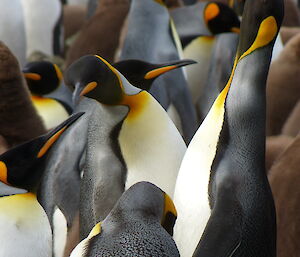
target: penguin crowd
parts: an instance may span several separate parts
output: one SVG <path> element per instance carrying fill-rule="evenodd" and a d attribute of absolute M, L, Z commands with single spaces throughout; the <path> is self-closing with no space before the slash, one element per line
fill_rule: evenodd
<path fill-rule="evenodd" d="M 300 177 L 298 173 L 300 160 L 300 5 L 294 0 L 11 0 L 2 0 L 0 4 L 0 242 L 0 257 L 110 257 L 114 256 L 155 257 L 300 257 L 300 219 Z"/>

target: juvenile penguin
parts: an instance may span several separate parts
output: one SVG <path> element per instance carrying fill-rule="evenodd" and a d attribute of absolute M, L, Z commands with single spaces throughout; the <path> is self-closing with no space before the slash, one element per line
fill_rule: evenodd
<path fill-rule="evenodd" d="M 181 47 L 176 30 L 168 12 L 168 9 L 163 1 L 147 0 L 132 0 L 128 17 L 128 28 L 122 48 L 121 53 L 120 60 L 133 59 L 140 59 L 144 61 L 156 63 L 167 62 L 180 59 Z M 177 69 L 162 76 L 154 82 L 150 92 L 169 114 L 176 126 L 182 133 L 186 143 L 189 143 L 197 128 L 197 121 L 195 109 L 191 101 L 191 96 L 187 88 L 187 83 L 182 69 Z"/>
<path fill-rule="evenodd" d="M 234 11 L 224 4 L 216 2 L 206 2 L 175 9 L 171 13 L 175 23 L 176 28 L 178 30 L 181 41 L 184 47 L 183 54 L 184 58 L 193 59 L 198 62 L 195 66 L 186 67 L 186 71 L 188 84 L 192 97 L 194 106 L 202 94 L 204 86 L 207 81 L 210 64 L 213 52 L 213 48 L 216 40 L 214 35 L 227 32 L 233 32 L 238 33 L 239 31 L 240 22 Z M 232 48 L 236 47 L 234 44 Z"/>
<path fill-rule="evenodd" d="M 193 256 L 275 256 L 276 226 L 274 205 L 265 170 L 265 86 L 272 50 L 283 16 L 283 6 L 282 1 L 278 0 L 271 1 L 257 0 L 246 3 L 238 48 L 232 72 L 227 84 L 215 101 L 212 107 L 192 140 L 184 157 L 177 179 L 174 196 L 174 202 L 178 211 L 178 218 L 174 230 L 174 238 L 182 257 L 192 256 L 198 243 L 198 247 Z"/>
<path fill-rule="evenodd" d="M 89 54 L 97 54 L 102 56 L 110 62 L 114 62 L 114 57 L 119 44 L 120 33 L 130 6 L 130 0 L 101 0 L 94 15 L 84 24 L 74 42 L 67 52 L 65 67 L 67 67 L 76 60 L 82 56 Z"/>
<path fill-rule="evenodd" d="M 0 224 L 1 228 L 0 232 L 1 242 L 0 255 L 9 257 L 22 256 L 41 257 L 39 256 L 52 257 L 51 243 L 52 239 L 52 233 L 48 219 L 43 209 L 38 202 L 36 196 L 36 192 L 41 178 L 43 174 L 43 167 L 48 150 L 62 133 L 83 114 L 81 113 L 73 116 L 45 135 L 44 135 L 11 149 L 0 156 L 0 179 L 1 183 L 0 188 Z"/>
<path fill-rule="evenodd" d="M 35 52 L 38 51 L 50 56 L 57 55 L 61 55 L 63 52 L 63 45 L 62 10 L 62 5 L 60 0 L 54 0 L 50 1 L 46 0 L 21 0 L 22 2 L 24 13 L 27 45 L 27 49 L 26 56 L 28 57 Z"/>
<path fill-rule="evenodd" d="M 150 91 L 151 87 L 154 80 L 161 75 L 172 70 L 192 64 L 195 64 L 196 62 L 192 60 L 182 60 L 171 62 L 160 64 L 155 64 L 133 59 L 132 60 L 128 59 L 128 60 L 121 61 L 113 64 L 114 68 L 115 68 L 127 79 L 130 84 L 143 90 Z"/>
<path fill-rule="evenodd" d="M 26 59 L 26 36 L 24 22 L 24 13 L 22 5 L 20 0 L 2 0 L 0 4 L 0 21 L 2 25 L 0 28 L 0 40 L 4 42 L 11 50 L 18 60 L 21 66 L 25 65 Z"/>
<path fill-rule="evenodd" d="M 292 111 L 289 116 L 284 125 L 282 129 L 282 134 L 294 137 L 300 132 L 300 98 Z"/>
<path fill-rule="evenodd" d="M 47 132 L 41 119 L 38 115 L 31 101 L 29 92 L 26 86 L 20 70 L 18 61 L 8 48 L 0 41 L 0 120 L 1 118 L 0 134 L 6 142 L 8 147 L 11 147 L 29 140 Z"/>
<path fill-rule="evenodd" d="M 279 57 L 271 64 L 267 84 L 267 136 L 280 134 L 284 123 L 300 98 L 300 83 L 299 79 L 300 65 L 300 35 L 297 35 L 290 40 L 285 46 Z M 283 86 L 285 90 L 282 90 Z"/>
<path fill-rule="evenodd" d="M 179 256 L 178 250 L 171 236 L 173 231 L 173 227 L 177 216 L 176 210 L 171 198 L 158 187 L 148 182 L 140 182 L 135 184 L 126 191 L 106 218 L 101 222 L 95 225 L 88 237 L 81 242 L 72 252 L 71 257 L 121 256 Z"/>
<path fill-rule="evenodd" d="M 114 176 L 111 175 L 112 171 L 110 158 L 102 158 L 106 155 L 100 155 L 97 161 L 86 161 L 86 170 L 93 169 L 97 174 L 99 185 L 95 190 L 95 196 L 102 198 L 99 204 L 101 209 L 101 201 L 106 203 L 103 212 L 111 209 L 116 200 L 111 201 L 110 195 L 113 193 L 119 195 L 120 190 L 123 191 L 133 184 L 142 180 L 149 181 L 156 184 L 160 187 L 172 197 L 173 195 L 175 183 L 181 161 L 186 149 L 184 141 L 176 128 L 164 110 L 150 94 L 133 86 L 113 67 L 101 57 L 97 56 L 85 56 L 72 64 L 65 72 L 65 80 L 67 85 L 74 88 L 74 101 L 77 102 L 80 98 L 80 96 L 85 95 L 98 101 L 100 105 L 105 105 L 112 113 L 117 107 L 126 112 L 123 119 L 115 126 L 115 130 L 110 136 L 111 143 L 107 151 L 113 151 L 114 155 L 118 157 L 119 161 L 113 169 Z M 90 148 L 91 154 L 87 153 L 87 158 L 99 155 L 98 151 L 101 151 L 101 145 L 97 145 L 90 141 Z M 103 123 L 112 122 L 112 119 L 105 116 L 102 121 Z M 119 189 L 115 192 L 108 186 L 110 183 Z M 99 135 L 96 128 L 90 130 L 93 135 Z M 83 177 L 90 176 L 85 170 Z M 100 216 L 98 211 L 97 216 L 105 218 L 104 213 Z M 91 177 L 86 183 L 93 183 Z M 96 217 L 97 221 L 103 220 Z M 91 175 L 95 177 L 95 173 Z M 93 188 L 90 184 L 89 188 Z"/>
<path fill-rule="evenodd" d="M 269 179 L 274 198 L 276 208 L 277 228 L 277 257 L 299 256 L 300 252 L 299 246 L 294 239 L 299 237 L 300 233 L 299 226 L 299 220 L 298 215 L 299 211 L 300 193 L 298 186 L 300 182 L 299 180 L 300 150 L 300 134 L 299 134 L 277 160 L 275 164 L 272 167 L 269 173 Z"/>
<path fill-rule="evenodd" d="M 35 107 L 39 114 L 43 119 L 45 125 L 47 129 L 52 128 L 60 123 L 67 118 L 72 111 L 71 102 L 71 92 L 62 90 L 62 82 L 63 76 L 61 71 L 57 65 L 47 61 L 39 61 L 37 62 L 33 62 L 27 63 L 23 69 L 23 73 L 30 91 L 32 95 L 31 98 Z M 46 97 L 55 92 L 59 92 L 55 94 L 59 97 Z"/>

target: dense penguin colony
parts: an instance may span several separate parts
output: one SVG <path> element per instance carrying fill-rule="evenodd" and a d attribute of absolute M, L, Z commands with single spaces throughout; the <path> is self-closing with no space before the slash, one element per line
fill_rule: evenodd
<path fill-rule="evenodd" d="M 300 85 L 300 2 L 294 0 L 27 0 L 0 0 L 0 257 L 104 257 L 119 256 L 144 257 L 300 257 L 300 219 Z"/>

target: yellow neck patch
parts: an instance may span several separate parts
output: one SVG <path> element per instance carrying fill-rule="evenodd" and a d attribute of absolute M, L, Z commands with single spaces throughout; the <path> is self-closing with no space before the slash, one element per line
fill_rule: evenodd
<path fill-rule="evenodd" d="M 211 20 L 215 18 L 215 17 L 219 15 L 220 11 L 219 7 L 218 5 L 214 3 L 211 3 L 207 5 L 204 11 L 204 18 L 206 23 L 207 23 Z"/>
<path fill-rule="evenodd" d="M 131 121 L 133 120 L 141 114 L 141 113 L 150 100 L 150 96 L 151 97 L 146 91 L 141 91 L 141 92 L 135 95 L 128 95 L 124 94 L 121 104 L 129 106 L 130 110 L 126 119 L 126 120 Z"/>
<path fill-rule="evenodd" d="M 49 149 L 57 140 L 60 136 L 65 130 L 67 128 L 66 126 L 64 127 L 56 133 L 49 139 L 47 141 L 40 150 L 37 156 L 39 158 L 41 158 Z"/>
<path fill-rule="evenodd" d="M 241 59 L 250 54 L 257 49 L 265 46 L 271 42 L 275 37 L 278 30 L 278 27 L 275 18 L 272 16 L 270 16 L 265 19 L 264 19 L 260 25 L 257 35 L 253 43 L 248 50 L 243 53 L 238 59 L 236 56 L 234 63 L 231 75 L 225 87 L 222 91 L 217 98 L 215 102 L 217 108 L 221 108 L 224 104 L 225 103 L 225 99 L 229 90 L 230 85 L 231 85 L 235 70 L 238 63 Z"/>
<path fill-rule="evenodd" d="M 164 193 L 164 197 L 165 199 L 164 204 L 165 202 L 164 209 L 163 217 L 165 217 L 168 212 L 172 213 L 173 215 L 177 217 L 177 211 L 174 204 L 172 200 L 169 196 L 168 194 Z"/>
<path fill-rule="evenodd" d="M 96 224 L 90 232 L 87 238 L 89 239 L 101 233 L 101 222 L 100 222 Z"/>
<path fill-rule="evenodd" d="M 0 162 L 0 181 L 6 184 L 10 184 L 7 182 L 7 167 L 5 163 L 1 161 Z"/>

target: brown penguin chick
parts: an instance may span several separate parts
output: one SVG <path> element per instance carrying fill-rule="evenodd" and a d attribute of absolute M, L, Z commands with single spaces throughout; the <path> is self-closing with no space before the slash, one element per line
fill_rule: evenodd
<path fill-rule="evenodd" d="M 84 55 L 92 54 L 96 54 L 101 56 L 109 62 L 113 62 L 114 60 L 115 52 L 118 47 L 120 34 L 124 21 L 129 10 L 130 2 L 129 0 L 100 0 L 96 12 L 83 26 L 74 42 L 67 52 L 65 67 L 67 67 L 73 62 Z"/>
<path fill-rule="evenodd" d="M 0 118 L 1 122 L 0 129 L 0 135 L 2 135 L 7 143 L 8 147 L 11 147 L 38 136 L 45 133 L 46 131 L 41 119 L 38 115 L 32 104 L 29 91 L 26 86 L 25 81 L 19 67 L 19 64 L 16 58 L 9 49 L 5 46 L 3 42 L 0 42 Z"/>
<path fill-rule="evenodd" d="M 292 0 L 284 0 L 284 17 L 282 25 L 283 26 L 293 27 L 300 26 L 300 15 L 299 10 L 296 3 Z"/>
<path fill-rule="evenodd" d="M 300 256 L 300 246 L 298 240 L 300 237 L 300 221 L 299 217 L 300 209 L 300 192 L 299 188 L 300 182 L 299 170 L 300 164 L 300 135 L 298 135 L 287 149 L 281 155 L 274 165 L 272 167 L 269 173 L 269 181 L 272 190 L 276 208 L 277 230 L 277 257 L 296 257 Z"/>
<path fill-rule="evenodd" d="M 84 23 L 86 19 L 86 7 L 81 5 L 64 5 L 63 10 L 63 18 L 64 34 L 64 38 L 67 39 L 74 35 L 80 30 Z"/>
<path fill-rule="evenodd" d="M 6 141 L 3 136 L 0 135 L 0 155 L 6 151 L 8 150 L 8 146 Z"/>
<path fill-rule="evenodd" d="M 300 27 L 281 27 L 280 31 L 280 35 L 284 46 L 290 39 L 291 39 L 299 33 L 300 33 Z"/>
<path fill-rule="evenodd" d="M 291 39 L 283 49 L 278 58 L 271 63 L 267 83 L 267 135 L 276 135 L 281 133 L 282 127 L 288 117 L 288 116 L 300 98 L 300 34 Z"/>
<path fill-rule="evenodd" d="M 283 135 L 280 135 L 276 136 L 271 136 L 266 138 L 266 157 L 265 155 L 266 169 L 267 173 L 268 173 L 270 169 L 280 155 L 280 154 L 284 152 L 284 151 L 289 145 L 293 140 L 294 138 L 289 136 Z"/>
<path fill-rule="evenodd" d="M 300 100 L 299 100 L 293 110 L 290 114 L 284 125 L 282 130 L 282 134 L 294 137 L 300 132 Z"/>

